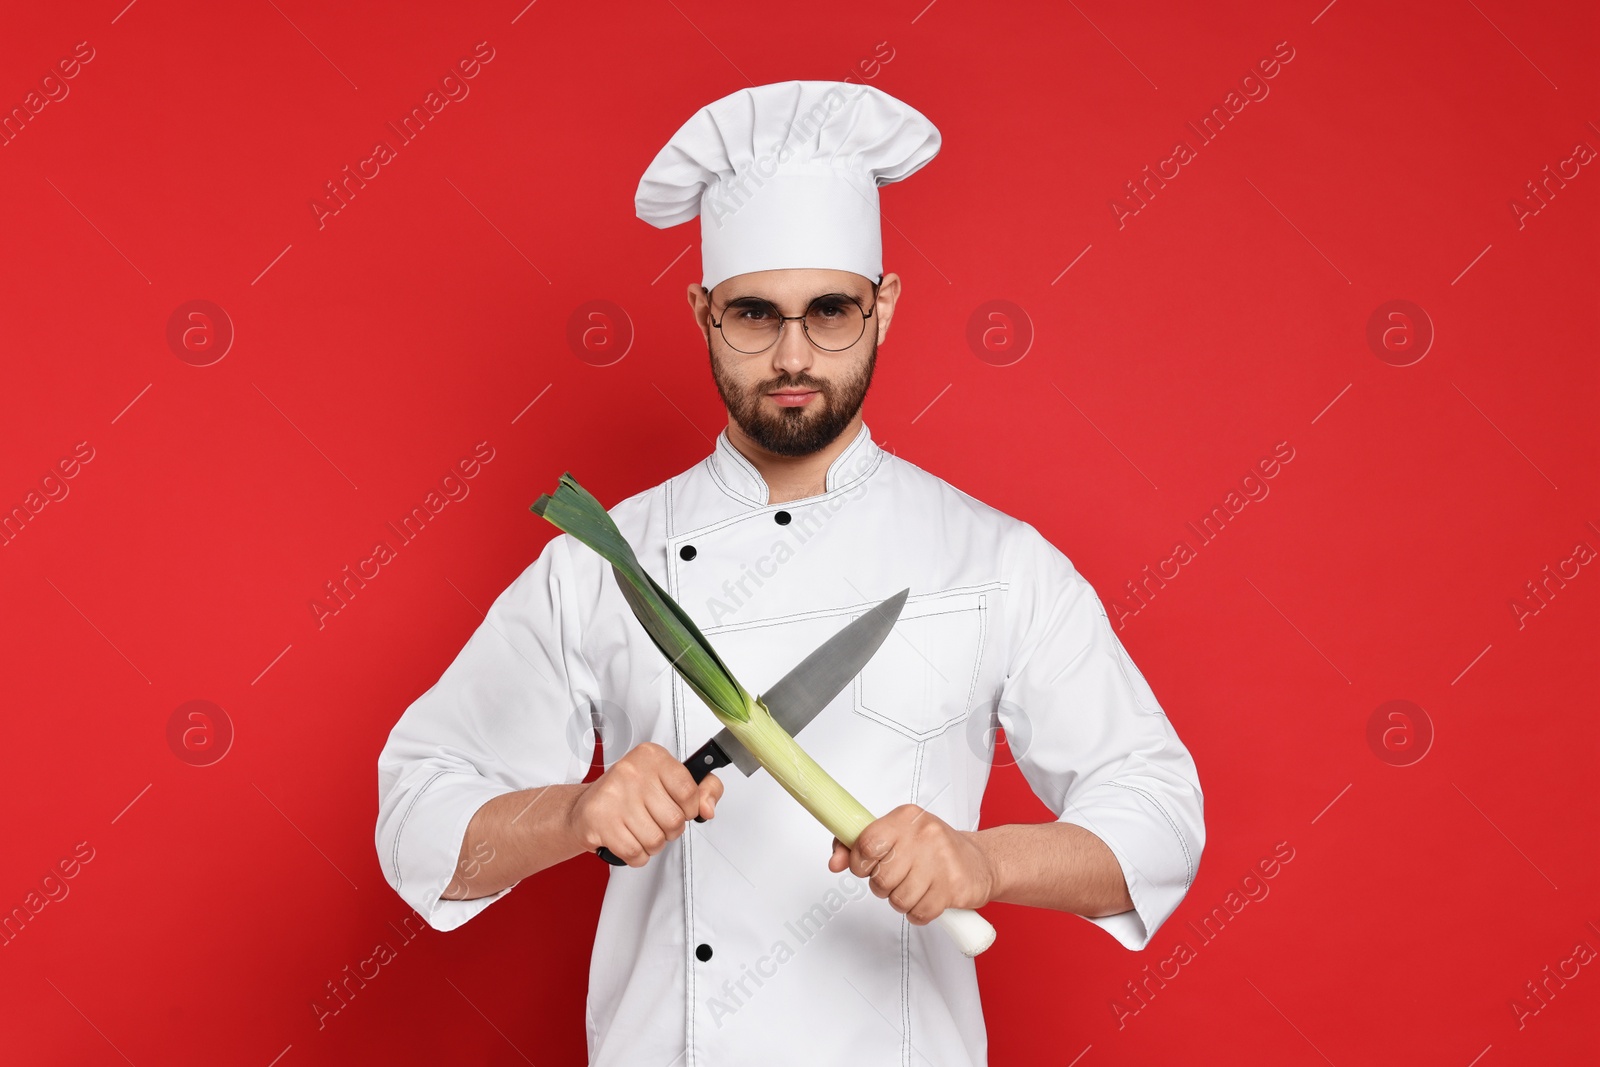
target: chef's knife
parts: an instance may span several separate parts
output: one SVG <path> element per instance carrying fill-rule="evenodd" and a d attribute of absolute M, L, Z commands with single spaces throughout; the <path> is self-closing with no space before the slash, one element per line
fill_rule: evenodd
<path fill-rule="evenodd" d="M 761 697 L 776 722 L 791 736 L 797 735 L 855 677 L 881 645 L 894 626 L 910 591 L 907 587 L 857 618 L 812 652 Z M 710 772 L 731 763 L 748 777 L 762 766 L 726 726 L 683 762 L 697 784 Z M 612 865 L 622 865 L 626 862 L 602 845 L 595 853 Z M 706 821 L 697 815 L 696 822 Z"/>

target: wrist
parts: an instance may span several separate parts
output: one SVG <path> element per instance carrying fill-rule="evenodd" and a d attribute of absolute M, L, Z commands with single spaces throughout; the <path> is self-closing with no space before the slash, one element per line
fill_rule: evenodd
<path fill-rule="evenodd" d="M 983 830 L 964 832 L 982 858 L 987 887 L 984 897 L 984 904 L 1001 900 L 1007 892 L 1007 873 L 1004 868 L 1003 859 L 1003 850 L 998 847 L 992 828 Z"/>
<path fill-rule="evenodd" d="M 558 820 L 562 829 L 565 857 L 569 858 L 590 850 L 586 840 L 586 835 L 581 819 L 581 801 L 594 782 L 577 783 L 574 788 L 562 790 L 556 801 L 560 806 Z"/>

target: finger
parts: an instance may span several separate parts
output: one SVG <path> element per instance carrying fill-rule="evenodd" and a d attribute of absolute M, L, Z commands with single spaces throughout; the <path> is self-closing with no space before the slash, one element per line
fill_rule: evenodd
<path fill-rule="evenodd" d="M 866 878 L 872 874 L 877 861 L 877 854 L 882 828 L 875 822 L 862 831 L 850 847 L 851 855 L 851 871 L 860 877 Z"/>
<path fill-rule="evenodd" d="M 625 767 L 631 773 L 643 776 L 653 774 L 671 758 L 669 753 L 662 747 L 652 742 L 643 742 L 629 751 L 614 765 L 612 769 Z"/>
<path fill-rule="evenodd" d="M 861 855 L 861 868 L 857 873 L 864 877 L 870 877 L 895 861 L 895 852 L 894 843 L 891 839 L 880 837 L 872 840 L 864 847 L 858 842 L 856 851 Z"/>
<path fill-rule="evenodd" d="M 887 897 L 894 910 L 908 915 L 928 893 L 931 887 L 931 879 L 911 871 Z M 929 920 L 911 920 L 918 925 L 923 925 Z"/>
<path fill-rule="evenodd" d="M 628 866 L 641 867 L 648 861 L 649 855 L 633 833 L 623 824 L 619 824 L 605 833 L 605 846 Z"/>
<path fill-rule="evenodd" d="M 713 774 L 707 774 L 699 784 L 699 791 L 697 795 L 697 807 L 699 814 L 706 818 L 710 818 L 714 812 L 717 801 L 721 799 L 724 791 L 724 783 Z"/>
<path fill-rule="evenodd" d="M 903 848 L 897 843 L 892 843 L 876 862 L 873 872 L 885 886 L 891 889 L 898 885 L 910 874 L 914 853 L 908 848 Z"/>
<path fill-rule="evenodd" d="M 637 865 L 642 866 L 643 862 L 660 851 L 667 843 L 666 836 L 649 811 L 641 806 L 627 814 L 624 819 L 625 825 L 645 854 Z"/>
<path fill-rule="evenodd" d="M 702 790 L 698 795 L 697 806 L 697 816 L 702 819 L 709 819 L 714 816 L 717 798 L 711 791 Z"/>
<path fill-rule="evenodd" d="M 659 779 L 662 790 L 680 809 L 686 818 L 692 818 L 699 811 L 700 787 L 694 780 L 692 774 L 680 763 L 674 763 L 673 767 L 664 769 Z"/>
<path fill-rule="evenodd" d="M 874 873 L 878 860 L 874 857 L 869 857 L 863 852 L 861 843 L 859 841 L 850 851 L 849 869 L 860 878 L 867 879 Z"/>
<path fill-rule="evenodd" d="M 837 873 L 843 872 L 848 867 L 850 859 L 849 850 L 835 837 L 828 866 L 830 871 Z"/>
<path fill-rule="evenodd" d="M 888 860 L 879 862 L 868 877 L 868 883 L 875 895 L 886 898 L 900 885 L 908 872 L 897 862 L 892 862 L 892 855 Z"/>
<path fill-rule="evenodd" d="M 683 832 L 687 819 L 692 818 L 695 810 L 692 806 L 686 814 L 681 805 L 664 790 L 659 789 L 646 792 L 642 802 L 644 807 L 656 824 L 667 841 L 675 840 Z"/>

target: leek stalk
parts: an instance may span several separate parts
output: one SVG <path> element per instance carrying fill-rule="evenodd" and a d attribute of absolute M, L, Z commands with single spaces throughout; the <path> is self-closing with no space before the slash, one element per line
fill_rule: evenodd
<path fill-rule="evenodd" d="M 562 474 L 555 494 L 542 494 L 530 509 L 608 560 L 626 600 L 654 643 L 685 682 L 789 794 L 849 848 L 875 817 L 808 755 L 780 725 L 760 698 L 750 694 L 735 678 L 693 621 L 640 565 L 633 550 L 598 500 L 567 473 Z M 935 921 L 949 933 L 965 956 L 974 957 L 991 945 L 996 934 L 991 924 L 973 909 L 946 908 Z"/>

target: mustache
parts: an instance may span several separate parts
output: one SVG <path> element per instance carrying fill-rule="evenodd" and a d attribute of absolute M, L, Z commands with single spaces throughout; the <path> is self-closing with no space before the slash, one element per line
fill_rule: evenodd
<path fill-rule="evenodd" d="M 813 379 L 805 379 L 797 381 L 782 381 L 763 384 L 760 389 L 764 394 L 780 390 L 793 390 L 826 391 L 828 388 L 827 384 Z"/>

